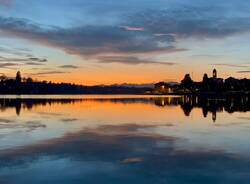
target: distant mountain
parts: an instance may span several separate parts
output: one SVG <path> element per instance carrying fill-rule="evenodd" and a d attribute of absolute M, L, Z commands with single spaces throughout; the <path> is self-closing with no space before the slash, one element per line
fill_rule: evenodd
<path fill-rule="evenodd" d="M 175 86 L 180 84 L 177 82 L 166 82 L 166 84 L 168 84 L 170 86 Z"/>
<path fill-rule="evenodd" d="M 154 88 L 154 83 L 140 84 L 134 84 L 125 83 L 121 84 L 115 84 L 110 86 L 119 87 L 134 88 Z"/>

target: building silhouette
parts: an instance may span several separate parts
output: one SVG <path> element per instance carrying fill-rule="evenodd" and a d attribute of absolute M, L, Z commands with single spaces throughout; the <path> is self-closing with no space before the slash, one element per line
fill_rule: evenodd
<path fill-rule="evenodd" d="M 191 74 L 185 74 L 183 79 L 180 83 L 173 86 L 163 82 L 157 83 L 156 82 L 155 87 L 152 93 L 155 94 L 168 94 L 172 93 L 181 94 L 196 94 L 203 95 L 210 94 L 223 95 L 228 94 L 232 95 L 237 93 L 241 93 L 241 95 L 246 94 L 250 95 L 250 79 L 245 78 L 243 79 L 238 79 L 231 77 L 228 78 L 224 80 L 223 78 L 218 77 L 218 73 L 216 69 L 213 69 L 211 78 L 205 73 L 201 81 L 193 81 L 190 75 Z"/>

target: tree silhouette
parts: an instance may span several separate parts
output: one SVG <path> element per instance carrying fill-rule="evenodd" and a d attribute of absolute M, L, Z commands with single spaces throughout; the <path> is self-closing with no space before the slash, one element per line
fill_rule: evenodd
<path fill-rule="evenodd" d="M 190 76 L 190 74 L 186 74 L 184 77 L 184 78 L 181 82 L 181 84 L 185 89 L 192 90 L 194 82 L 193 81 Z"/>
<path fill-rule="evenodd" d="M 207 74 L 205 73 L 203 77 L 202 84 L 202 91 L 206 91 L 209 90 L 209 79 Z"/>
<path fill-rule="evenodd" d="M 19 70 L 16 74 L 16 81 L 17 83 L 21 83 L 22 79 L 21 76 L 21 72 Z"/>

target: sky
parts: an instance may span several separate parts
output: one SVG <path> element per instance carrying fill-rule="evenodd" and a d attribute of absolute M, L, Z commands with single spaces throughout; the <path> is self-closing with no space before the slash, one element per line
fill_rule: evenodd
<path fill-rule="evenodd" d="M 204 72 L 211 76 L 213 67 L 218 70 L 218 76 L 225 78 L 231 76 L 239 78 L 250 78 L 250 1 L 242 0 L 131 0 L 35 0 L 0 0 L 0 74 L 13 77 L 19 69 L 24 77 L 31 77 L 38 80 L 44 80 L 58 82 L 68 82 L 87 85 L 133 83 L 151 83 L 161 81 L 180 81 L 186 73 L 190 73 L 194 80 L 201 80 Z"/>

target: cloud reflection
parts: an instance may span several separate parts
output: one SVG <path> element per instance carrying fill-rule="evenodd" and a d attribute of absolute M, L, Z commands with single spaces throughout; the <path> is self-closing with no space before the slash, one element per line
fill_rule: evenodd
<path fill-rule="evenodd" d="M 43 157 L 48 157 L 53 160 L 70 159 L 72 163 L 79 163 L 75 165 L 80 165 L 87 162 L 91 162 L 96 164 L 94 170 L 83 177 L 78 178 L 80 182 L 93 183 L 96 178 L 102 177 L 103 183 L 118 182 L 120 181 L 134 183 L 160 183 L 166 181 L 173 183 L 199 183 L 203 180 L 203 183 L 219 183 L 226 181 L 226 183 L 234 183 L 241 182 L 245 183 L 250 180 L 249 169 L 250 161 L 237 156 L 225 153 L 223 150 L 212 150 L 208 151 L 202 150 L 197 150 L 189 151 L 176 149 L 175 145 L 179 142 L 186 141 L 175 137 L 164 136 L 153 133 L 146 133 L 139 130 L 149 128 L 147 126 L 131 124 L 129 125 L 108 125 L 90 129 L 85 129 L 77 133 L 70 133 L 60 138 L 57 138 L 16 149 L 4 150 L 0 152 L 0 171 L 5 168 L 10 168 L 22 165 L 30 166 Z M 103 175 L 97 172 L 100 163 L 109 163 L 114 165 L 114 171 L 108 175 Z M 50 178 L 46 178 L 45 181 L 56 181 L 55 175 Z M 78 174 L 85 173 L 86 167 L 85 170 L 80 170 Z M 149 127 L 155 127 L 153 124 Z M 67 172 L 65 178 L 67 181 Z M 65 167 L 61 165 L 58 167 Z"/>

